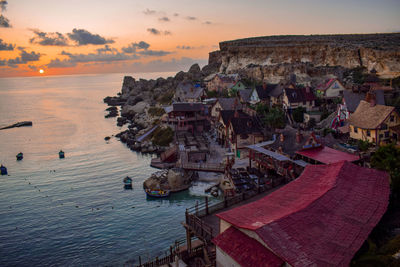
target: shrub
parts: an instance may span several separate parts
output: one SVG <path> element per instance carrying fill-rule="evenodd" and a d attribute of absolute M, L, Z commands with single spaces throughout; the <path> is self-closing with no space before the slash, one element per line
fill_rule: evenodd
<path fill-rule="evenodd" d="M 303 115 L 306 111 L 307 110 L 303 107 L 296 107 L 298 108 L 294 109 L 292 115 L 295 122 L 302 123 L 304 120 L 304 115 Z"/>
<path fill-rule="evenodd" d="M 154 117 L 163 115 L 165 112 L 166 111 L 162 108 L 158 107 L 150 107 L 148 111 L 148 113 L 149 115 Z"/>
<path fill-rule="evenodd" d="M 174 131 L 169 127 L 164 128 L 160 127 L 159 128 L 155 130 L 152 136 L 152 141 L 154 145 L 161 146 L 167 146 L 173 141 L 174 137 Z"/>

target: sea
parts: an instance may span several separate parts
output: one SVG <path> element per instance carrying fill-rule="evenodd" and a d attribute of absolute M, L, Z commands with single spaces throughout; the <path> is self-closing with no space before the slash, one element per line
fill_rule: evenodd
<path fill-rule="evenodd" d="M 185 209 L 203 201 L 205 196 L 204 189 L 210 185 L 206 182 L 197 182 L 188 190 L 171 195 L 168 199 L 148 199 L 143 190 L 143 181 L 157 170 L 149 166 L 152 156 L 133 152 L 113 136 L 126 128 L 116 127 L 116 118 L 104 118 L 106 106 L 103 102 L 104 97 L 113 96 L 120 92 L 124 74 L 112 74 L 80 75 L 6 78 L 0 78 L 0 128 L 21 121 L 32 121 L 34 126 L 0 130 L 0 163 L 8 168 L 8 176 L 0 176 L 0 266 L 122 266 L 128 263 L 138 263 L 138 256 L 142 257 L 142 262 L 157 256 L 163 256 L 175 240 L 184 239 L 185 231 L 181 223 L 184 219 Z M 172 77 L 173 73 L 137 73 L 130 75 L 136 78 Z M 128 175 L 133 178 L 133 190 L 123 189 L 123 178 Z M 23 151 L 24 159 L 17 162 L 16 155 Z M 58 153 L 62 149 L 65 153 L 65 159 L 59 159 Z M 105 136 L 112 136 L 109 141 L 105 141 Z"/>

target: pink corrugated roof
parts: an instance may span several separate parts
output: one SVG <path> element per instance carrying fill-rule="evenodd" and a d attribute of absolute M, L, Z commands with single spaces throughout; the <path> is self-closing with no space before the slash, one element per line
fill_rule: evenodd
<path fill-rule="evenodd" d="M 349 161 L 351 162 L 359 160 L 359 156 L 333 149 L 325 146 L 326 147 L 319 147 L 311 149 L 307 149 L 298 151 L 296 153 L 318 161 L 322 163 L 327 164 L 336 163 L 345 160 L 345 161 Z"/>
<path fill-rule="evenodd" d="M 239 230 L 233 227 L 231 227 L 213 239 L 213 243 L 214 243 L 238 263 L 244 267 L 275 267 L 273 266 L 280 267 L 285 262 L 278 257 L 260 243 L 254 239 L 243 233 Z"/>
<path fill-rule="evenodd" d="M 332 78 L 325 81 L 325 82 L 321 84 L 316 87 L 316 90 L 324 91 L 328 89 L 331 85 L 333 82 L 337 80 L 336 78 Z"/>
<path fill-rule="evenodd" d="M 362 167 L 344 161 L 328 165 L 308 165 L 299 178 L 264 198 L 257 201 L 216 215 L 234 226 L 254 231 L 261 238 L 273 253 L 293 266 L 308 266 L 312 265 L 323 266 L 347 266 L 356 252 L 361 246 L 386 210 L 388 204 L 389 190 L 389 175 L 385 172 Z"/>

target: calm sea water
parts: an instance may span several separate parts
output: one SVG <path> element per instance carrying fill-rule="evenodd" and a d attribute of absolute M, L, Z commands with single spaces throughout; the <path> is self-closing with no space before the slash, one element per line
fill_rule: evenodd
<path fill-rule="evenodd" d="M 155 169 L 149 167 L 151 157 L 132 152 L 113 137 L 108 143 L 103 138 L 121 132 L 114 119 L 104 119 L 106 105 L 102 101 L 103 97 L 119 92 L 122 84 L 123 74 L 87 75 L 23 78 L 0 78 L 0 127 L 20 121 L 33 120 L 33 127 L 23 127 L 0 131 L 0 162 L 8 168 L 9 176 L 0 176 L 0 266 L 88 266 L 121 265 L 130 260 L 137 260 L 138 256 L 153 257 L 166 249 L 177 239 L 184 238 L 184 230 L 180 223 L 184 218 L 185 209 L 204 199 L 205 183 L 198 183 L 188 191 L 175 194 L 164 200 L 148 200 L 142 188 L 142 183 Z M 122 178 L 127 175 L 134 178 L 134 190 L 123 190 Z M 168 72 L 136 75 L 145 78 L 168 77 Z M 67 154 L 65 159 L 58 159 L 58 152 L 61 148 Z M 24 160 L 16 161 L 15 155 L 19 152 L 24 152 Z"/>

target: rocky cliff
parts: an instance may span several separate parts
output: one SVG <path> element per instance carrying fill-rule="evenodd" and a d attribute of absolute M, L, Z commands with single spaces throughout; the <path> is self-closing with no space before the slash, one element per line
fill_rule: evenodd
<path fill-rule="evenodd" d="M 309 81 L 314 77 L 326 75 L 338 76 L 344 70 L 362 66 L 370 70 L 375 69 L 382 77 L 395 77 L 400 75 L 400 32 L 390 34 L 367 34 L 333 35 L 287 36 L 278 36 L 260 37 L 221 42 L 219 51 L 210 52 L 209 64 L 219 64 L 219 71 L 225 73 L 240 73 L 246 77 L 261 80 L 265 79 L 274 82 L 287 78 L 294 73 L 300 80 Z"/>

